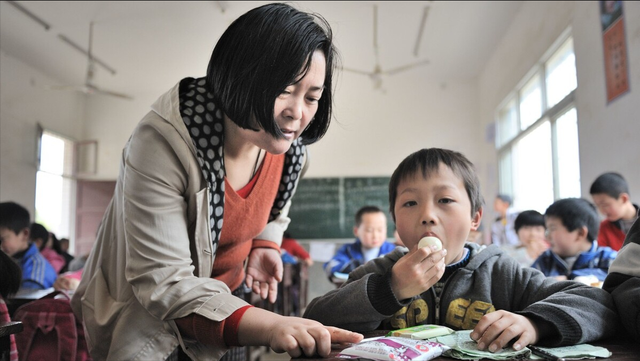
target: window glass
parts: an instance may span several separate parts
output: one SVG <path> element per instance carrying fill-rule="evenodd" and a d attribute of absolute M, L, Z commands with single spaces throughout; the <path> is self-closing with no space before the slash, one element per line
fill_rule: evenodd
<path fill-rule="evenodd" d="M 557 147 L 558 178 L 559 182 L 558 196 L 561 198 L 574 197 L 581 197 L 580 176 L 580 167 L 577 120 L 577 115 L 575 107 L 571 109 L 559 117 L 556 121 Z"/>
<path fill-rule="evenodd" d="M 541 117 L 542 113 L 542 97 L 540 81 L 540 75 L 536 74 L 531 80 L 524 85 L 521 91 L 520 110 L 520 129 L 525 130 Z"/>
<path fill-rule="evenodd" d="M 553 182 L 553 173 L 551 143 L 551 129 L 549 121 L 545 121 L 529 133 L 514 144 L 513 151 L 513 169 L 514 207 L 521 210 L 528 209 L 534 209 L 544 214 L 545 209 L 554 201 Z"/>
<path fill-rule="evenodd" d="M 577 80 L 574 51 L 572 38 L 569 38 L 554 54 L 545 64 L 546 80 L 547 107 L 551 108 L 562 100 L 566 96 L 577 87 Z"/>

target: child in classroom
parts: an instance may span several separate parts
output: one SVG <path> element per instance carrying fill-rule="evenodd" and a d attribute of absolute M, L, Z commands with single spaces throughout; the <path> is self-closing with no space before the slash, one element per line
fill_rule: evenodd
<path fill-rule="evenodd" d="M 455 330 L 469 330 L 479 349 L 494 352 L 506 347 L 520 350 L 531 343 L 549 346 L 570 345 L 593 341 L 613 335 L 619 323 L 612 297 L 601 289 L 574 282 L 552 280 L 533 268 L 522 267 L 499 247 L 492 245 L 488 247 L 466 241 L 470 232 L 479 226 L 483 213 L 483 202 L 478 179 L 472 164 L 464 155 L 447 149 L 429 148 L 415 152 L 403 160 L 391 176 L 389 187 L 390 211 L 399 233 L 408 250 L 399 247 L 383 258 L 374 259 L 351 273 L 347 282 L 340 287 L 312 300 L 303 316 L 331 325 L 364 332 L 380 329 L 399 329 L 422 324 L 444 325 Z M 438 238 L 442 244 L 419 248 L 419 241 L 427 236 Z"/>
<path fill-rule="evenodd" d="M 52 287 L 57 277 L 57 273 L 51 265 L 40 253 L 36 245 L 30 241 L 30 215 L 28 210 L 22 206 L 14 202 L 4 202 L 0 204 L 0 246 L 1 250 L 14 259 L 20 266 L 22 273 L 22 279 L 19 293 L 27 292 L 46 289 Z"/>
<path fill-rule="evenodd" d="M 387 219 L 385 214 L 379 207 L 368 205 L 360 208 L 355 215 L 355 224 L 353 228 L 353 232 L 356 238 L 354 242 L 343 245 L 329 261 L 324 264 L 324 269 L 329 279 L 335 283 L 342 283 L 347 274 L 368 261 L 385 255 L 394 249 L 396 245 L 387 241 Z"/>
<path fill-rule="evenodd" d="M 628 232 L 623 246 L 609 269 L 609 273 L 603 284 L 603 289 L 611 293 L 614 301 L 620 314 L 620 318 L 624 327 L 620 333 L 624 336 L 640 343 L 640 221 L 636 221 Z"/>
<path fill-rule="evenodd" d="M 601 247 L 596 240 L 599 223 L 596 209 L 589 201 L 579 198 L 566 198 L 556 201 L 545 210 L 545 222 L 547 230 L 547 236 L 551 247 L 539 256 L 532 266 L 547 276 L 560 280 L 576 280 L 590 284 L 597 285 L 604 281 L 610 265 L 618 253 L 609 247 Z"/>
<path fill-rule="evenodd" d="M 599 245 L 610 247 L 616 251 L 620 250 L 626 235 L 629 231 L 632 225 L 638 217 L 639 206 L 631 202 L 629 188 L 627 182 L 620 173 L 608 172 L 597 177 L 590 187 L 590 193 L 594 202 L 600 213 L 604 215 L 605 219 L 601 222 L 599 232 L 597 237 Z"/>
<path fill-rule="evenodd" d="M 520 246 L 509 246 L 504 249 L 523 266 L 527 267 L 531 266 L 536 259 L 550 246 L 545 237 L 546 230 L 545 225 L 544 215 L 535 210 L 528 210 L 520 212 L 515 220 L 514 225 L 515 231 L 520 241 Z"/>

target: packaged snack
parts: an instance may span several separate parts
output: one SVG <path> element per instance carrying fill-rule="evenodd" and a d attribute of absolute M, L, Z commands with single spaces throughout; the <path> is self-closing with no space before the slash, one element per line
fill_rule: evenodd
<path fill-rule="evenodd" d="M 393 330 L 388 333 L 387 336 L 403 337 L 415 339 L 424 339 L 451 334 L 455 331 L 445 326 L 437 325 L 425 324 L 397 330 Z"/>
<path fill-rule="evenodd" d="M 358 343 L 341 351 L 337 356 L 340 358 L 360 358 L 385 361 L 422 361 L 431 360 L 441 355 L 450 348 L 440 343 L 403 337 L 395 337 L 383 336 L 379 337 L 365 339 Z"/>

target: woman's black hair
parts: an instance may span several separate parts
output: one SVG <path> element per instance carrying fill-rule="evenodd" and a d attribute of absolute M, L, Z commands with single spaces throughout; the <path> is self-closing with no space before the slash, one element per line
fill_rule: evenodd
<path fill-rule="evenodd" d="M 8 255 L 0 250 L 0 273 L 2 276 L 0 279 L 0 294 L 4 300 L 9 296 L 15 294 L 18 290 L 21 284 L 22 276 L 22 272 L 20 266 Z"/>
<path fill-rule="evenodd" d="M 314 51 L 319 50 L 324 54 L 326 65 L 324 87 L 315 116 L 300 136 L 302 144 L 311 144 L 323 137 L 327 130 L 331 119 L 332 107 L 332 85 L 333 72 L 337 66 L 338 56 L 332 40 L 332 32 L 329 24 L 321 15 L 302 12 L 284 3 L 272 3 L 251 10 L 234 21 L 223 34 L 217 43 L 211 56 L 206 77 L 208 90 L 213 94 L 214 101 L 229 118 L 241 128 L 257 130 L 256 125 L 277 138 L 282 138 L 283 134 L 274 120 L 274 106 L 276 98 L 289 86 L 299 81 L 308 71 Z"/>

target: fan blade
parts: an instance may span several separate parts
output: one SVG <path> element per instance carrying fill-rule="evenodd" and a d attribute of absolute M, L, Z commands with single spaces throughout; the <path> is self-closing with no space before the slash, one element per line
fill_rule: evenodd
<path fill-rule="evenodd" d="M 422 17 L 416 42 L 414 49 L 414 56 L 418 57 L 419 48 L 426 23 L 430 8 L 429 6 L 425 6 Z"/>
<path fill-rule="evenodd" d="M 371 72 L 364 71 L 356 69 L 348 68 L 344 67 L 340 68 L 345 71 L 370 76 L 374 74 Z"/>
<path fill-rule="evenodd" d="M 424 60 L 418 62 L 398 67 L 387 70 L 382 72 L 382 74 L 391 75 L 407 70 L 411 69 L 418 66 L 428 64 L 430 60 Z"/>
<path fill-rule="evenodd" d="M 93 91 L 97 94 L 107 95 L 129 100 L 133 100 L 133 97 L 122 93 L 119 93 L 101 89 L 100 88 L 92 87 Z"/>

